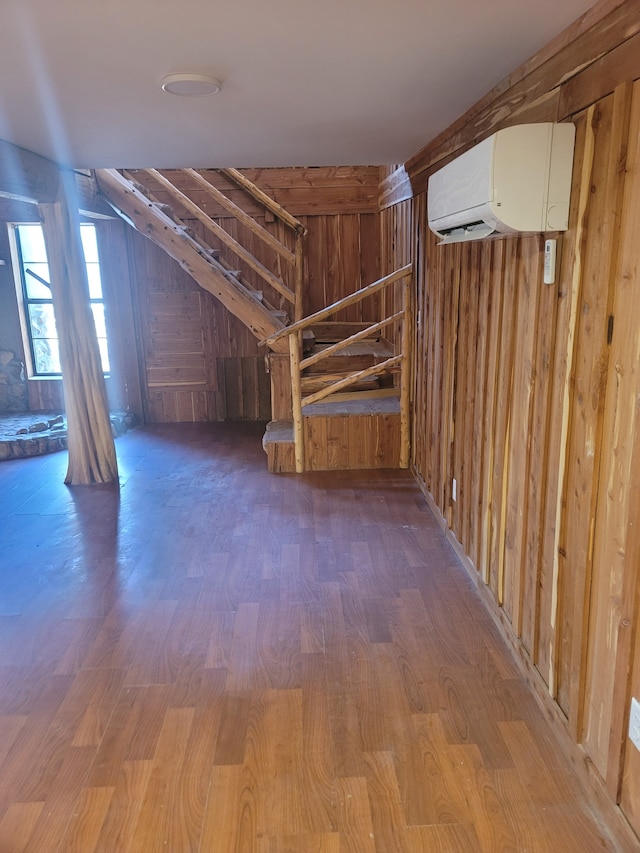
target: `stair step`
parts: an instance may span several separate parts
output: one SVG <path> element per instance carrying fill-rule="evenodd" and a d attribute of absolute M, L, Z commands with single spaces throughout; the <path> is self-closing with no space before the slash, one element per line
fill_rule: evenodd
<path fill-rule="evenodd" d="M 398 391 L 394 388 L 394 393 L 381 393 L 373 392 L 357 394 L 334 395 L 324 400 L 309 405 L 303 408 L 303 417 L 322 417 L 326 416 L 341 417 L 369 415 L 400 414 L 400 399 Z"/>
<path fill-rule="evenodd" d="M 267 424 L 265 433 L 263 437 L 263 447 L 270 443 L 277 442 L 286 442 L 294 440 L 293 421 L 272 421 Z"/>
<path fill-rule="evenodd" d="M 199 243 L 199 249 L 200 253 L 203 257 L 208 258 L 215 260 L 218 260 L 220 254 L 220 250 L 212 248 Z"/>
<path fill-rule="evenodd" d="M 323 389 L 332 384 L 348 376 L 350 371 L 345 372 L 327 373 L 311 373 L 301 377 L 301 386 L 303 393 L 310 394 Z M 380 386 L 380 377 L 373 375 L 365 378 L 356 382 L 349 386 L 349 391 L 360 391 L 378 389 Z"/>
<path fill-rule="evenodd" d="M 133 180 L 131 182 L 136 190 L 146 198 L 151 200 L 151 191 L 143 184 L 137 181 Z"/>
<path fill-rule="evenodd" d="M 328 322 L 318 323 L 310 327 L 314 334 L 318 342 L 333 343 L 343 340 L 358 332 L 362 331 L 368 327 L 374 321 L 368 322 Z M 372 337 L 379 338 L 380 331 L 372 333 Z"/>
<path fill-rule="evenodd" d="M 309 354 L 313 351 L 316 341 L 315 335 L 311 329 L 304 329 L 302 333 L 303 343 L 303 351 L 304 355 Z"/>
<path fill-rule="evenodd" d="M 271 421 L 266 427 L 262 442 L 263 449 L 267 455 L 268 469 L 271 473 L 290 473 L 295 472 L 295 451 L 293 425 L 292 421 Z"/>
<path fill-rule="evenodd" d="M 392 356 L 394 352 L 385 341 L 361 341 L 351 344 L 305 369 L 305 374 L 335 372 L 352 372 L 370 367 Z M 310 354 L 315 354 L 327 348 L 328 344 L 324 343 L 317 343 Z"/>

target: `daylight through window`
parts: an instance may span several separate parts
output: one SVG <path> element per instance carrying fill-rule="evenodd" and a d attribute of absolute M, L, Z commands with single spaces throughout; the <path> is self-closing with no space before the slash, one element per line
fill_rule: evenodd
<path fill-rule="evenodd" d="M 37 223 L 13 224 L 14 242 L 20 276 L 24 326 L 28 339 L 34 376 L 61 376 L 58 336 L 55 321 L 44 237 L 41 225 Z M 89 292 L 104 373 L 109 372 L 109 363 L 105 315 L 95 225 L 83 223 L 80 228 L 89 285 Z"/>

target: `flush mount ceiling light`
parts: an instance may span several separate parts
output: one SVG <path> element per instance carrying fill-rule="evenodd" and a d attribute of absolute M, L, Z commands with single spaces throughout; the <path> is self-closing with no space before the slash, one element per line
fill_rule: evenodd
<path fill-rule="evenodd" d="M 222 85 L 219 80 L 209 75 L 197 73 L 185 73 L 170 74 L 166 76 L 161 80 L 163 90 L 168 93 L 185 97 L 200 97 L 213 95 L 221 91 Z"/>

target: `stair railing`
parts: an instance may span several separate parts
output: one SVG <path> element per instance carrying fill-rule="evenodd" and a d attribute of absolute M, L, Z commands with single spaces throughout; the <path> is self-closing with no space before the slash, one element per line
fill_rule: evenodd
<path fill-rule="evenodd" d="M 218 170 L 247 192 L 260 204 L 267 209 L 295 234 L 295 245 L 293 262 L 294 272 L 294 291 L 295 295 L 294 308 L 294 320 L 298 321 L 304 317 L 304 239 L 308 232 L 305 226 L 272 198 L 265 193 L 237 169 L 227 168 Z"/>
<path fill-rule="evenodd" d="M 410 388 L 412 324 L 411 319 L 411 281 L 412 265 L 407 265 L 325 308 L 297 321 L 265 339 L 262 343 L 271 347 L 283 337 L 288 336 L 289 345 L 296 473 L 304 472 L 304 444 L 303 409 L 370 376 L 400 368 L 400 468 L 407 468 L 409 461 Z M 402 282 L 401 309 L 382 320 L 371 324 L 347 338 L 329 346 L 320 353 L 303 358 L 301 352 L 303 331 L 316 324 L 324 321 L 339 311 L 359 303 L 376 293 L 393 286 L 398 282 Z M 395 354 L 376 365 L 352 372 L 343 378 L 330 383 L 324 388 L 303 398 L 301 377 L 304 369 L 332 355 L 350 345 L 368 337 L 393 324 L 399 324 L 400 328 L 395 340 Z"/>
<path fill-rule="evenodd" d="M 201 287 L 212 294 L 260 340 L 285 326 L 277 310 L 254 289 L 241 280 L 241 276 L 220 256 L 219 252 L 206 244 L 176 217 L 169 205 L 164 205 L 143 187 L 133 182 L 119 171 L 112 169 L 97 169 L 94 174 L 100 191 L 114 210 L 142 234 L 157 245 L 186 270 Z M 281 341 L 280 350 L 288 351 L 287 341 Z"/>
<path fill-rule="evenodd" d="M 304 238 L 308 232 L 302 223 L 235 169 L 223 169 L 217 170 L 253 197 L 257 202 L 285 224 L 294 233 L 295 245 L 293 251 L 220 190 L 208 181 L 204 175 L 195 169 L 180 170 L 191 182 L 256 236 L 263 245 L 274 252 L 292 269 L 293 289 L 260 261 L 211 217 L 192 199 L 161 172 L 155 169 L 143 169 L 131 174 L 131 178 L 146 174 L 167 193 L 171 199 L 187 210 L 189 214 L 199 221 L 216 240 L 223 244 L 284 299 L 290 306 L 294 321 L 303 316 L 304 264 Z"/>

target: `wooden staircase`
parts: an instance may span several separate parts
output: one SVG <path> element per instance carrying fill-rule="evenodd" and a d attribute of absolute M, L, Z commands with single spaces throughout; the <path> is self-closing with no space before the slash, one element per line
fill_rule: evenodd
<path fill-rule="evenodd" d="M 392 374 L 381 371 L 372 373 L 352 382 L 345 390 L 305 406 L 303 412 L 304 452 L 304 470 L 322 470 L 368 468 L 399 468 L 400 434 L 400 395 Z M 336 330 L 332 335 L 329 324 L 324 324 L 315 341 L 305 347 L 306 359 L 319 358 L 301 371 L 300 386 L 303 401 L 360 371 L 367 371 L 393 356 L 393 348 L 389 342 L 374 336 L 364 341 L 345 345 L 342 349 L 322 359 L 324 352 L 332 345 L 344 340 L 345 324 L 335 323 Z M 272 421 L 268 426 L 263 439 L 263 446 L 267 454 L 269 470 L 278 474 L 296 471 L 294 422 L 289 419 L 285 421 Z M 351 324 L 359 330 L 367 327 L 362 324 Z"/>
<path fill-rule="evenodd" d="M 270 345 L 287 335 L 289 340 L 290 395 L 279 410 L 285 417 L 275 416 L 264 435 L 263 446 L 267 454 L 269 470 L 278 473 L 342 469 L 407 467 L 409 456 L 409 388 L 411 317 L 410 282 L 411 266 L 407 266 L 271 336 L 264 342 Z M 346 330 L 344 323 L 327 323 L 328 318 L 384 289 L 393 289 L 398 283 L 401 287 L 400 309 L 377 323 L 356 325 Z M 284 386 L 282 374 L 279 385 Z"/>
<path fill-rule="evenodd" d="M 283 329 L 287 319 L 287 312 L 275 306 L 264 296 L 264 292 L 253 287 L 221 257 L 220 251 L 198 236 L 179 219 L 172 206 L 157 200 L 143 179 L 150 178 L 169 192 L 175 201 L 185 207 L 220 240 L 231 247 L 235 254 L 258 272 L 274 291 L 282 295 L 289 304 L 295 303 L 295 293 L 280 279 L 270 271 L 157 170 L 140 170 L 135 176 L 109 169 L 94 172 L 98 187 L 111 206 L 128 222 L 166 252 L 186 270 L 198 284 L 217 298 L 226 308 L 243 322 L 257 339 L 261 340 Z M 212 194 L 219 192 L 194 170 L 185 170 L 193 174 L 198 181 L 206 184 Z M 259 229 L 267 235 L 266 241 L 273 245 L 275 239 L 264 229 Z M 284 351 L 282 342 L 274 351 Z M 285 251 L 295 260 L 294 252 Z M 281 253 L 286 248 L 278 244 Z"/>
<path fill-rule="evenodd" d="M 105 169 L 94 172 L 99 189 L 116 212 L 179 263 L 199 285 L 212 294 L 268 348 L 266 363 L 271 376 L 272 418 L 263 440 L 270 472 L 284 472 L 358 468 L 407 467 L 408 455 L 410 332 L 411 328 L 409 286 L 411 267 L 405 267 L 308 317 L 303 318 L 303 250 L 304 226 L 235 169 L 218 170 L 281 220 L 294 234 L 294 246 L 283 244 L 196 170 L 174 170 L 168 174 L 151 169 L 127 172 Z M 203 206 L 167 176 L 176 175 L 179 181 L 226 210 L 278 259 L 278 271 L 287 266 L 291 270 L 286 280 L 268 268 L 207 213 Z M 331 319 L 342 310 L 389 288 L 389 304 L 402 307 L 376 323 L 347 323 Z M 176 211 L 200 224 L 200 235 L 185 224 Z M 401 298 L 392 292 L 396 284 L 402 284 Z M 252 272 L 250 281 L 234 264 Z"/>

